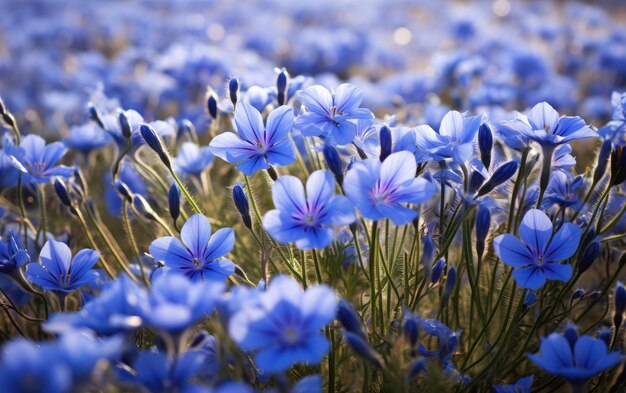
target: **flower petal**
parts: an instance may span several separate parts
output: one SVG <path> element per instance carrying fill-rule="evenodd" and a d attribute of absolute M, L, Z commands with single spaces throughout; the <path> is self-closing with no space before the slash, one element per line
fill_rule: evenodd
<path fill-rule="evenodd" d="M 515 279 L 517 283 L 520 287 L 530 289 L 534 291 L 542 287 L 546 283 L 546 278 L 542 269 L 536 266 L 532 265 L 526 267 L 514 270 L 512 274 Z"/>
<path fill-rule="evenodd" d="M 202 259 L 205 254 L 209 240 L 211 236 L 211 226 L 208 218 L 201 214 L 195 214 L 188 219 L 181 229 L 181 240 L 195 258 Z"/>
<path fill-rule="evenodd" d="M 545 213 L 537 209 L 530 209 L 524 216 L 520 225 L 519 230 L 520 236 L 524 242 L 536 256 L 543 256 L 552 235 L 553 225 Z"/>
<path fill-rule="evenodd" d="M 572 223 L 564 223 L 562 226 L 553 237 L 548 246 L 544 256 L 544 262 L 554 262 L 566 260 L 572 256 L 576 251 L 578 247 L 581 235 L 581 228 Z"/>
<path fill-rule="evenodd" d="M 524 246 L 518 238 L 510 234 L 504 234 L 495 238 L 493 244 L 496 255 L 507 265 L 513 267 L 522 267 L 535 264 L 536 260 L 535 259 L 526 246 Z"/>

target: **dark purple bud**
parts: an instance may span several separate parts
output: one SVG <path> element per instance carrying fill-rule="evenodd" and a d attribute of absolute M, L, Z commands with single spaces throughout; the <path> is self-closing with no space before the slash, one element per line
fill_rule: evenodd
<path fill-rule="evenodd" d="M 424 280 L 427 281 L 431 279 L 433 270 L 433 261 L 435 256 L 436 248 L 433 238 L 429 235 L 424 235 L 422 238 L 422 256 L 420 262 L 422 264 L 424 271 Z"/>
<path fill-rule="evenodd" d="M 267 170 L 267 172 L 270 177 L 273 181 L 276 181 L 278 178 L 278 174 L 275 168 L 271 165 L 270 165 Z"/>
<path fill-rule="evenodd" d="M 537 299 L 536 295 L 534 292 L 530 291 L 528 291 L 525 296 L 524 302 L 524 306 L 527 307 L 529 307 L 536 303 Z"/>
<path fill-rule="evenodd" d="M 442 293 L 441 305 L 442 309 L 447 303 L 456 283 L 456 269 L 452 266 L 448 271 L 447 276 L 445 282 L 444 289 Z"/>
<path fill-rule="evenodd" d="M 336 318 L 348 332 L 355 334 L 366 340 L 366 336 L 363 330 L 361 319 L 358 315 L 356 310 L 352 304 L 348 302 L 343 299 L 341 299 L 338 304 Z"/>
<path fill-rule="evenodd" d="M 119 180 L 115 180 L 114 184 L 118 193 L 129 203 L 132 203 L 133 201 L 132 193 L 126 184 Z"/>
<path fill-rule="evenodd" d="M 131 127 L 127 117 L 125 113 L 123 111 L 119 111 L 118 119 L 122 133 L 123 137 L 127 139 L 131 137 L 132 133 Z"/>
<path fill-rule="evenodd" d="M 594 169 L 593 182 L 594 184 L 598 182 L 605 174 L 612 148 L 612 144 L 610 140 L 605 140 L 602 145 L 598 154 L 597 163 L 595 170 Z"/>
<path fill-rule="evenodd" d="M 410 344 L 411 348 L 414 348 L 417 342 L 419 330 L 416 320 L 413 318 L 405 318 L 403 326 L 403 333 L 405 338 Z"/>
<path fill-rule="evenodd" d="M 245 193 L 242 187 L 238 184 L 233 187 L 232 194 L 235 205 L 241 216 L 245 226 L 249 229 L 252 229 L 252 222 L 249 207 L 249 203 Z"/>
<path fill-rule="evenodd" d="M 491 215 L 488 206 L 480 205 L 477 212 L 475 225 L 476 231 L 476 247 L 477 255 L 481 258 L 484 252 L 485 245 L 485 241 L 488 234 L 491 222 Z"/>
<path fill-rule="evenodd" d="M 480 189 L 477 195 L 479 197 L 488 193 L 506 181 L 513 176 L 516 172 L 518 168 L 519 164 L 518 160 L 512 160 L 502 165 L 496 169 L 491 177 Z"/>
<path fill-rule="evenodd" d="M 392 152 L 392 138 L 391 131 L 387 125 L 383 125 L 380 130 L 379 134 L 380 142 L 380 162 L 384 161 Z"/>
<path fill-rule="evenodd" d="M 568 323 L 564 331 L 563 335 L 566 339 L 570 345 L 571 349 L 573 350 L 578 339 L 578 335 L 577 328 L 574 324 L 570 323 Z"/>
<path fill-rule="evenodd" d="M 571 302 L 572 301 L 582 298 L 584 295 L 584 290 L 582 289 L 578 289 L 572 294 L 571 298 Z"/>
<path fill-rule="evenodd" d="M 626 310 L 626 289 L 622 283 L 618 281 L 616 288 L 614 297 L 615 307 L 615 314 L 623 314 Z"/>
<path fill-rule="evenodd" d="M 438 260 L 432 268 L 431 279 L 432 284 L 434 284 L 438 282 L 441 278 L 443 273 L 443 268 L 445 267 L 445 263 L 443 259 L 443 258 Z"/>
<path fill-rule="evenodd" d="M 57 195 L 63 204 L 68 207 L 72 207 L 72 202 L 67 188 L 64 182 L 59 178 L 57 178 L 54 182 L 54 189 Z"/>
<path fill-rule="evenodd" d="M 610 186 L 616 186 L 622 184 L 626 179 L 626 146 L 620 146 L 612 150 L 610 159 L 611 163 L 611 169 Z"/>
<path fill-rule="evenodd" d="M 489 169 L 491 163 L 491 159 L 493 143 L 493 135 L 492 131 L 490 127 L 487 123 L 483 123 L 480 127 L 478 133 L 478 143 L 480 152 L 481 160 L 485 167 Z"/>
<path fill-rule="evenodd" d="M 283 68 L 278 74 L 276 83 L 277 89 L 277 100 L 279 105 L 284 105 L 287 101 L 287 88 L 289 73 Z"/>
<path fill-rule="evenodd" d="M 344 334 L 344 338 L 349 347 L 358 355 L 369 362 L 373 365 L 378 368 L 382 368 L 382 363 L 381 356 L 362 338 L 358 335 L 345 330 Z"/>
<path fill-rule="evenodd" d="M 592 242 L 597 240 L 597 234 L 594 229 L 590 229 L 587 233 L 581 240 L 580 245 L 580 249 L 586 249 Z"/>
<path fill-rule="evenodd" d="M 207 110 L 210 117 L 214 119 L 217 119 L 218 111 L 218 98 L 214 91 L 211 88 L 207 93 Z"/>
<path fill-rule="evenodd" d="M 170 215 L 175 224 L 180 214 L 180 190 L 176 183 L 173 183 L 169 189 L 168 195 L 168 199 L 169 209 Z"/>
<path fill-rule="evenodd" d="M 166 151 L 159 137 L 153 128 L 146 124 L 142 124 L 140 128 L 141 133 L 144 139 L 149 146 L 156 152 L 160 159 L 167 168 L 171 168 L 171 164 L 169 156 Z"/>
<path fill-rule="evenodd" d="M 585 248 L 583 253 L 579 255 L 577 266 L 578 264 L 578 269 L 579 273 L 582 273 L 589 269 L 600 255 L 601 253 L 601 247 L 599 241 L 593 241 Z"/>
<path fill-rule="evenodd" d="M 326 142 L 323 147 L 323 153 L 326 163 L 328 167 L 335 177 L 338 184 L 342 184 L 343 180 L 343 162 L 341 159 L 339 154 L 335 148 Z"/>
<path fill-rule="evenodd" d="M 483 184 L 485 180 L 485 178 L 480 171 L 473 171 L 470 176 L 470 180 L 468 192 L 470 194 L 475 194 L 480 188 Z"/>
<path fill-rule="evenodd" d="M 91 120 L 92 120 L 97 123 L 100 128 L 105 129 L 104 125 L 102 121 L 99 113 L 96 107 L 90 103 L 88 108 Z"/>
<path fill-rule="evenodd" d="M 234 107 L 235 106 L 236 106 L 238 99 L 238 95 L 240 86 L 239 81 L 237 77 L 234 77 L 229 80 L 228 87 L 229 97 Z"/>
<path fill-rule="evenodd" d="M 154 211 L 149 204 L 147 200 L 138 194 L 134 194 L 132 200 L 133 205 L 138 212 L 147 219 L 156 221 L 157 217 L 156 213 Z"/>
<path fill-rule="evenodd" d="M 11 113 L 7 112 L 6 111 L 3 115 L 2 113 L 2 117 L 4 121 L 9 127 L 14 128 L 16 127 L 16 122 L 14 117 Z"/>

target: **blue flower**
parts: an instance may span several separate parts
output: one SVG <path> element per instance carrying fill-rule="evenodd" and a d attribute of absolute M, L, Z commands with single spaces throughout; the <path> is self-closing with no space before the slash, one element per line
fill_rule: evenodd
<path fill-rule="evenodd" d="M 544 201 L 542 206 L 547 207 L 551 207 L 555 204 L 562 208 L 569 207 L 574 207 L 579 201 L 579 192 L 585 185 L 582 176 L 575 176 L 570 173 L 560 171 L 553 173 L 547 189 Z"/>
<path fill-rule="evenodd" d="M 164 354 L 156 352 L 141 352 L 132 365 L 135 373 L 130 373 L 125 370 L 121 372 L 121 379 L 128 380 L 141 385 L 151 393 L 155 393 L 168 392 L 173 390 L 184 392 L 193 391 L 194 386 L 201 387 L 195 383 L 194 379 L 202 374 L 204 366 L 206 368 L 206 354 L 202 351 L 195 350 L 186 352 L 176 359 L 176 361 L 172 361 Z"/>
<path fill-rule="evenodd" d="M 514 268 L 513 275 L 519 287 L 536 290 L 542 287 L 547 280 L 556 280 L 566 282 L 572 277 L 572 265 L 557 263 L 571 257 L 577 250 L 581 235 L 581 230 L 577 225 L 570 223 L 564 223 L 558 231 L 553 235 L 553 226 L 546 214 L 539 210 L 533 209 L 525 214 L 520 225 L 519 231 L 522 241 L 510 234 L 501 235 L 494 239 L 494 249 L 499 258 L 506 264 Z"/>
<path fill-rule="evenodd" d="M 492 385 L 492 387 L 496 393 L 530 393 L 535 376 L 531 375 L 526 377 L 521 378 L 514 383 L 508 385 L 500 384 L 496 384 Z"/>
<path fill-rule="evenodd" d="M 597 136 L 598 134 L 585 124 L 584 120 L 579 117 L 559 116 L 558 112 L 547 103 L 543 102 L 534 106 L 528 113 L 527 117 L 521 116 L 514 120 L 503 123 L 501 126 L 509 131 L 534 141 L 546 147 L 552 147 L 573 141 Z"/>
<path fill-rule="evenodd" d="M 65 146 L 62 142 L 54 142 L 47 145 L 44 139 L 40 136 L 31 134 L 23 138 L 19 146 L 21 152 L 20 157 L 16 157 L 22 166 L 22 170 L 27 173 L 30 181 L 37 183 L 46 183 L 50 182 L 51 178 L 58 176 L 66 178 L 72 176 L 74 168 L 68 167 L 61 165 L 56 165 L 65 154 L 67 150 Z"/>
<path fill-rule="evenodd" d="M 59 393 L 68 392 L 72 386 L 72 379 L 71 370 L 61 361 L 59 352 L 53 346 L 46 344 L 40 345 L 23 339 L 19 339 L 4 345 L 2 352 L 2 361 L 0 365 L 0 385 L 3 391 L 21 393 Z"/>
<path fill-rule="evenodd" d="M 237 168 L 246 175 L 250 175 L 259 170 L 266 169 L 271 165 L 289 165 L 295 161 L 295 151 L 288 136 L 294 124 L 293 108 L 282 106 L 272 111 L 268 117 L 267 124 L 263 126 L 263 118 L 258 110 L 244 100 L 238 105 L 234 116 L 238 134 L 228 132 L 218 135 L 210 142 L 209 147 L 212 153 L 228 162 L 237 164 Z"/>
<path fill-rule="evenodd" d="M 571 342 L 564 335 L 553 333 L 546 337 L 542 338 L 539 354 L 529 354 L 528 358 L 548 373 L 560 376 L 574 386 L 582 386 L 590 379 L 606 370 L 614 367 L 624 359 L 619 352 L 609 352 L 609 348 L 603 340 L 584 335 Z"/>
<path fill-rule="evenodd" d="M 50 239 L 44 245 L 40 253 L 41 264 L 37 263 L 32 263 L 27 266 L 27 278 L 33 283 L 47 290 L 69 293 L 74 291 L 85 285 L 92 284 L 99 276 L 98 272 L 91 268 L 98 262 L 100 256 L 95 250 L 89 249 L 84 249 L 80 251 L 72 258 L 71 252 L 68 246 L 64 243 Z"/>
<path fill-rule="evenodd" d="M 13 235 L 11 235 L 5 240 L 0 239 L 0 273 L 10 274 L 14 273 L 17 269 L 23 266 L 30 261 L 30 257 L 26 251 L 26 250 L 20 248 Z"/>
<path fill-rule="evenodd" d="M 220 259 L 232 250 L 235 240 L 234 231 L 230 228 L 221 228 L 211 236 L 211 226 L 208 219 L 200 214 L 195 214 L 186 221 L 181 230 L 181 236 L 182 242 L 175 237 L 169 236 L 158 238 L 151 243 L 149 250 L 155 260 L 163 262 L 171 271 L 185 275 L 193 281 L 204 280 L 223 281 L 234 273 L 235 267 L 234 263 L 227 259 Z"/>
<path fill-rule="evenodd" d="M 63 139 L 63 143 L 70 149 L 78 151 L 84 154 L 88 154 L 92 151 L 103 147 L 109 144 L 112 140 L 111 136 L 105 132 L 93 122 L 89 122 L 84 124 L 71 127 L 68 136 Z"/>
<path fill-rule="evenodd" d="M 57 313 L 52 315 L 50 319 L 44 326 L 47 331 L 55 333 L 63 332 L 70 328 L 78 329 L 83 328 L 91 329 L 99 335 L 110 335 L 122 332 L 134 330 L 142 326 L 143 322 L 142 316 L 146 314 L 149 308 L 147 291 L 134 282 L 127 275 L 121 275 L 118 279 L 107 285 L 99 295 L 86 303 L 78 313 Z"/>
<path fill-rule="evenodd" d="M 428 180 L 421 178 L 415 178 L 417 167 L 414 155 L 405 151 L 390 154 L 383 163 L 373 158 L 355 162 L 345 176 L 343 187 L 347 196 L 355 205 L 365 218 L 376 220 L 387 218 L 391 219 L 396 225 L 405 225 L 417 216 L 416 210 L 405 207 L 401 203 L 419 204 L 429 199 L 435 193 L 435 186 Z"/>
<path fill-rule="evenodd" d="M 308 111 L 300 114 L 294 126 L 306 136 L 320 136 L 333 138 L 337 144 L 344 145 L 352 142 L 357 133 L 355 120 L 371 120 L 375 116 L 367 109 L 358 107 L 362 101 L 363 95 L 357 86 L 349 84 L 341 84 L 335 91 L 331 91 L 320 85 L 311 86 L 298 93 L 298 98 Z"/>
<path fill-rule="evenodd" d="M 179 334 L 212 312 L 224 289 L 224 284 L 217 282 L 191 282 L 187 277 L 176 274 L 165 274 L 157 277 L 153 282 L 148 300 L 150 306 L 143 316 L 145 321 L 154 328 L 174 334 Z"/>
<path fill-rule="evenodd" d="M 483 120 L 482 115 L 465 117 L 460 113 L 456 111 L 450 111 L 444 117 L 439 128 L 439 132 L 435 132 L 430 126 L 426 125 L 419 126 L 415 130 L 415 142 L 418 149 L 425 154 L 430 156 L 433 160 L 440 161 L 451 158 L 454 163 L 461 164 L 465 163 L 472 157 L 474 150 L 474 139 L 478 131 Z"/>
<path fill-rule="evenodd" d="M 188 176 L 198 176 L 213 162 L 214 157 L 208 146 L 199 147 L 197 144 L 187 141 L 181 145 L 177 156 L 174 160 L 174 165 L 176 170 L 181 173 Z"/>
<path fill-rule="evenodd" d="M 278 276 L 273 278 L 267 290 L 259 295 L 259 304 L 254 307 L 245 307 L 232 317 L 229 324 L 229 333 L 232 339 L 239 344 L 241 348 L 247 351 L 256 351 L 255 362 L 264 372 L 275 373 L 284 371 L 296 363 L 318 364 L 329 350 L 329 343 L 319 330 L 335 318 L 337 306 L 334 290 L 323 285 L 311 287 L 305 291 L 291 278 L 286 276 Z"/>
<path fill-rule="evenodd" d="M 334 194 L 335 180 L 330 172 L 323 170 L 319 170 L 312 173 L 306 182 L 306 193 L 300 180 L 293 176 L 282 176 L 273 184 L 272 193 L 275 209 L 267 212 L 263 219 L 263 226 L 273 238 L 282 243 L 294 242 L 298 248 L 305 250 L 316 248 L 323 248 L 329 245 L 334 238 L 333 227 L 343 225 L 349 225 L 356 220 L 353 206 L 345 196 Z"/>

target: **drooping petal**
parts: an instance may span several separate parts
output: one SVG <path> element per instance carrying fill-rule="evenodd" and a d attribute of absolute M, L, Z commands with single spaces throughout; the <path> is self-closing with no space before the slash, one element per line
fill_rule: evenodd
<path fill-rule="evenodd" d="M 534 291 L 540 288 L 545 284 L 546 280 L 545 274 L 541 268 L 533 265 L 514 270 L 512 274 L 515 279 L 517 283 L 521 288 L 525 288 L 530 289 Z"/>
<path fill-rule="evenodd" d="M 155 240 L 150 244 L 149 249 L 150 255 L 157 261 L 162 262 L 171 267 L 177 267 L 193 265 L 193 257 L 188 249 L 177 238 L 170 236 L 162 237 Z"/>
<path fill-rule="evenodd" d="M 541 256 L 545 255 L 545 251 L 552 235 L 553 227 L 552 223 L 545 213 L 537 209 L 530 209 L 524 216 L 520 225 L 519 230 L 520 236 L 524 242 L 536 256 Z"/>
<path fill-rule="evenodd" d="M 202 259 L 205 254 L 209 240 L 211 236 L 211 226 L 208 218 L 201 214 L 195 214 L 188 219 L 181 229 L 181 239 L 185 246 L 191 251 L 192 255 L 196 258 Z"/>
<path fill-rule="evenodd" d="M 214 155 L 219 157 L 230 163 L 237 163 L 248 159 L 253 156 L 258 154 L 257 146 L 243 140 L 238 136 L 231 132 L 225 132 L 213 138 L 209 145 L 209 149 Z"/>
<path fill-rule="evenodd" d="M 375 208 L 381 215 L 390 219 L 394 224 L 398 226 L 407 224 L 417 217 L 417 211 L 403 206 L 397 203 L 392 204 L 376 204 Z"/>
<path fill-rule="evenodd" d="M 304 228 L 301 230 L 302 235 L 295 241 L 297 247 L 302 250 L 321 249 L 326 247 L 332 242 L 333 238 L 333 231 L 331 228 L 320 226 L 316 226 L 312 227 Z"/>
<path fill-rule="evenodd" d="M 60 289 L 61 285 L 60 278 L 54 277 L 38 263 L 31 263 L 26 266 L 26 275 L 29 281 L 47 290 L 56 290 Z"/>
<path fill-rule="evenodd" d="M 573 270 L 572 266 L 568 264 L 551 263 L 547 263 L 542 266 L 545 275 L 547 279 L 552 280 L 556 280 L 566 282 L 572 277 Z"/>
<path fill-rule="evenodd" d="M 290 214 L 281 212 L 281 211 L 275 209 L 267 212 L 263 218 L 263 226 L 270 235 L 273 238 L 277 241 L 283 243 L 289 243 L 294 242 L 303 236 L 302 223 L 294 220 Z"/>
<path fill-rule="evenodd" d="M 269 164 L 266 159 L 266 155 L 258 154 L 249 157 L 247 160 L 240 163 L 235 167 L 244 174 L 250 177 L 254 173 L 260 170 L 269 169 Z"/>
<path fill-rule="evenodd" d="M 564 223 L 562 226 L 553 237 L 544 255 L 544 261 L 551 262 L 563 261 L 571 257 L 576 251 L 578 247 L 581 235 L 581 228 L 572 223 Z"/>
<path fill-rule="evenodd" d="M 336 120 L 339 122 L 331 129 L 330 136 L 334 138 L 336 144 L 341 145 L 345 145 L 351 143 L 355 139 L 356 135 L 356 127 L 355 123 L 345 119 L 341 120 Z"/>
<path fill-rule="evenodd" d="M 526 246 L 524 246 L 518 238 L 510 234 L 504 234 L 495 238 L 493 244 L 496 255 L 507 265 L 513 267 L 522 267 L 530 265 L 534 265 L 536 261 L 534 257 L 530 252 Z"/>

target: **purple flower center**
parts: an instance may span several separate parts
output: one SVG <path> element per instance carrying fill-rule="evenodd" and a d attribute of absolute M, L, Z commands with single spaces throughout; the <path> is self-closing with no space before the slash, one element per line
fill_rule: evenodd
<path fill-rule="evenodd" d="M 393 199 L 393 194 L 397 187 L 392 187 L 388 184 L 381 184 L 379 180 L 374 187 L 370 192 L 370 198 L 374 204 L 388 204 L 393 203 L 394 197 Z"/>

